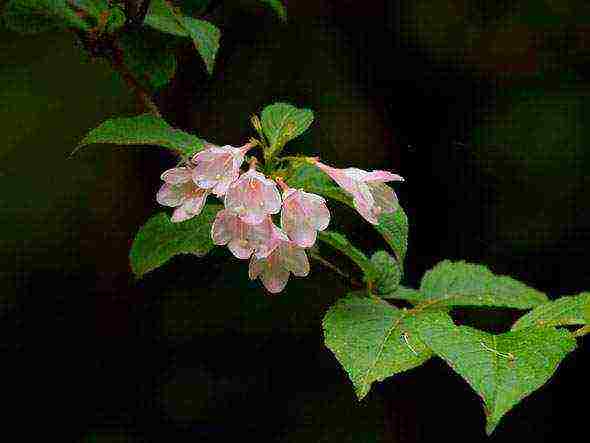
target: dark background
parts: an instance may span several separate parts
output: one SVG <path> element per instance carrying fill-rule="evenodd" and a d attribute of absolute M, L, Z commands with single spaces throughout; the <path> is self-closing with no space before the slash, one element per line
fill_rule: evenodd
<path fill-rule="evenodd" d="M 136 113 L 134 98 L 105 62 L 81 61 L 81 49 L 71 34 L 21 36 L 2 29 L 0 33 L 0 265 L 0 334 L 3 402 L 32 428 L 39 425 L 49 439 L 82 442 L 231 441 L 248 438 L 277 442 L 408 442 L 463 438 L 472 442 L 485 441 L 482 402 L 468 386 L 438 359 L 374 386 L 367 399 L 357 403 L 346 375 L 322 341 L 320 320 L 329 306 L 346 292 L 345 282 L 314 263 L 309 279 L 292 279 L 285 292 L 273 298 L 247 279 L 247 267 L 220 248 L 204 258 L 180 256 L 139 282 L 132 282 L 126 253 L 136 230 L 158 209 L 155 199 L 160 173 L 175 161 L 162 150 L 119 150 L 95 145 L 70 160 L 68 155 L 87 130 L 109 117 Z M 224 35 L 214 76 L 208 77 L 190 44 L 180 49 L 178 74 L 155 98 L 168 122 L 216 143 L 240 145 L 251 135 L 249 116 L 278 99 L 315 110 L 316 119 L 310 131 L 292 147 L 316 154 L 335 166 L 389 169 L 407 178 L 396 190 L 411 222 L 406 283 L 416 286 L 423 272 L 445 257 L 486 264 L 497 273 L 509 274 L 554 297 L 590 289 L 588 184 L 590 9 L 583 1 L 354 0 L 287 1 L 290 20 L 285 26 L 256 1 L 215 1 L 209 13 Z M 507 414 L 490 441 L 553 441 L 580 425 L 584 408 L 580 406 L 590 366 L 586 338 L 564 361 L 553 379 Z M 383 247 L 376 233 L 353 213 L 333 206 L 335 225 L 368 252 Z M 507 329 L 515 313 L 500 312 L 489 316 L 488 326 L 497 331 Z M 459 321 L 487 323 L 473 312 L 457 312 Z"/>

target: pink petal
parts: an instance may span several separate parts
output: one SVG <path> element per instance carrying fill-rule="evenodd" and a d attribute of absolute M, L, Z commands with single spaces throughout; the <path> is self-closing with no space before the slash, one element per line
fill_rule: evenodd
<path fill-rule="evenodd" d="M 234 256 L 240 259 L 249 259 L 253 252 L 253 250 L 248 244 L 247 240 L 238 238 L 234 238 L 228 243 L 228 247 Z"/>
<path fill-rule="evenodd" d="M 363 181 L 367 182 L 374 181 L 386 182 L 391 181 L 404 181 L 404 178 L 396 174 L 394 174 L 388 171 L 377 170 L 369 172 Z"/>
<path fill-rule="evenodd" d="M 288 281 L 289 277 L 289 272 L 279 267 L 272 268 L 268 268 L 262 273 L 261 278 L 263 284 L 268 291 L 272 293 L 278 293 L 282 291 L 285 287 Z"/>
<path fill-rule="evenodd" d="M 235 231 L 235 216 L 230 213 L 226 210 L 222 210 L 217 213 L 215 220 L 212 225 L 211 236 L 214 244 L 219 245 L 227 245 L 237 233 Z"/>
<path fill-rule="evenodd" d="M 263 236 L 258 237 L 253 233 L 257 231 L 257 226 L 251 226 L 251 234 L 252 244 L 255 249 L 255 254 L 257 258 L 263 258 L 267 257 L 277 249 L 281 244 L 289 241 L 289 239 L 284 232 L 273 224 L 271 218 L 267 217 L 268 221 L 259 225 L 260 226 L 268 225 L 268 228 L 263 228 Z"/>
<path fill-rule="evenodd" d="M 159 190 L 156 196 L 156 199 L 159 204 L 164 206 L 175 207 L 180 205 L 183 201 L 185 197 L 183 192 L 178 186 L 164 183 Z"/>
<path fill-rule="evenodd" d="M 354 199 L 353 204 L 355 208 L 363 218 L 372 224 L 378 224 L 378 214 L 375 213 L 375 209 L 374 205 L 368 205 L 366 201 Z"/>
<path fill-rule="evenodd" d="M 281 261 L 281 266 L 291 272 L 296 276 L 300 277 L 304 277 L 308 275 L 310 270 L 310 267 L 308 259 L 304 249 L 293 244 L 286 243 L 281 245 L 279 252 Z"/>
<path fill-rule="evenodd" d="M 260 274 L 264 271 L 265 267 L 265 260 L 263 259 L 255 258 L 257 257 L 253 256 L 252 257 L 249 264 L 249 278 L 250 280 L 254 280 L 259 277 Z"/>
<path fill-rule="evenodd" d="M 190 181 L 192 172 L 190 169 L 184 167 L 175 168 L 169 169 L 163 172 L 160 178 L 165 182 L 169 184 L 181 184 Z"/>
<path fill-rule="evenodd" d="M 204 190 L 199 192 L 195 195 L 186 199 L 181 206 L 186 212 L 195 216 L 199 214 L 202 210 L 209 192 Z"/>
<path fill-rule="evenodd" d="M 330 213 L 327 207 L 325 199 L 315 194 L 302 191 L 302 204 L 308 215 L 316 229 L 320 231 L 324 230 L 328 227 L 330 219 Z"/>
<path fill-rule="evenodd" d="M 239 171 L 238 173 L 237 169 L 233 175 L 227 175 L 223 178 L 217 182 L 212 191 L 217 197 L 221 197 L 225 195 L 229 187 L 239 176 Z"/>
<path fill-rule="evenodd" d="M 264 202 L 264 209 L 267 214 L 275 214 L 279 212 L 281 208 L 281 197 L 277 187 L 275 183 L 271 181 L 268 184 L 268 180 L 264 185 L 262 189 L 262 198 Z"/>
<path fill-rule="evenodd" d="M 174 223 L 185 221 L 195 216 L 195 214 L 187 212 L 184 207 L 185 206 L 180 206 L 174 210 L 172 215 L 171 220 Z"/>

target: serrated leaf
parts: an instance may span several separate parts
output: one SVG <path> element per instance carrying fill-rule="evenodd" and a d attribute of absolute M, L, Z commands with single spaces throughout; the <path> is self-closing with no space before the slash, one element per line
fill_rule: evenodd
<path fill-rule="evenodd" d="M 398 289 L 402 275 L 401 269 L 398 263 L 390 254 L 385 251 L 378 251 L 371 256 L 371 263 L 375 272 L 375 279 L 373 289 L 375 293 L 379 295 L 384 294 L 393 293 Z"/>
<path fill-rule="evenodd" d="M 441 312 L 428 311 L 415 314 L 394 307 L 385 302 L 374 297 L 360 296 L 356 294 L 349 294 L 329 309 L 323 321 L 325 344 L 334 354 L 347 373 L 354 386 L 358 398 L 362 399 L 369 391 L 372 383 L 421 365 L 431 357 L 431 352 L 419 338 L 416 332 L 421 324 L 427 324 L 446 314 Z"/>
<path fill-rule="evenodd" d="M 187 29 L 195 47 L 201 56 L 206 66 L 208 72 L 212 75 L 216 56 L 220 45 L 221 31 L 214 25 L 207 21 L 184 16 L 183 18 L 184 26 Z"/>
<path fill-rule="evenodd" d="M 313 121 L 314 115 L 310 109 L 306 109 L 298 108 L 287 103 L 275 103 L 264 108 L 261 114 L 261 120 L 263 131 L 269 142 L 272 150 L 279 149 L 289 141 L 297 137 L 307 130 Z"/>
<path fill-rule="evenodd" d="M 426 301 L 424 295 L 417 290 L 412 288 L 402 286 L 398 286 L 394 292 L 379 294 L 379 297 L 385 299 L 394 299 L 408 301 L 414 305 L 418 305 L 423 303 Z"/>
<path fill-rule="evenodd" d="M 217 52 L 218 51 L 221 34 L 220 30 L 214 25 L 207 21 L 185 16 L 176 11 L 166 0 L 153 0 L 150 6 L 150 10 L 145 19 L 144 23 L 149 26 L 162 32 L 178 36 L 191 38 L 195 47 L 204 61 L 208 72 L 212 73 Z"/>
<path fill-rule="evenodd" d="M 398 262 L 402 265 L 402 270 L 406 254 L 408 241 L 408 218 L 400 204 L 394 213 L 384 213 L 380 216 L 379 221 L 375 228 L 384 238 L 394 252 Z"/>
<path fill-rule="evenodd" d="M 207 204 L 203 209 L 200 215 L 180 223 L 174 223 L 170 221 L 170 216 L 165 213 L 160 213 L 150 218 L 146 224 L 141 227 L 134 240 L 130 252 L 130 262 L 132 270 L 136 277 L 140 278 L 147 273 L 163 265 L 174 256 L 180 254 L 195 254 L 200 256 L 205 254 L 214 247 L 210 234 L 211 226 L 217 213 L 222 209 L 222 205 L 212 204 Z"/>
<path fill-rule="evenodd" d="M 566 296 L 550 302 L 540 305 L 522 317 L 513 325 L 512 330 L 519 330 L 531 327 L 546 326 L 579 325 L 589 324 L 586 311 L 590 303 L 590 293 L 583 293 L 575 296 Z"/>
<path fill-rule="evenodd" d="M 503 416 L 519 402 L 549 380 L 564 357 L 576 347 L 576 341 L 568 331 L 551 328 L 530 328 L 525 330 L 494 335 L 466 326 L 458 327 L 448 318 L 439 317 L 428 323 L 419 324 L 419 337 L 434 353 L 441 357 L 460 375 L 465 379 L 484 401 L 486 409 L 487 423 L 486 430 L 488 434 L 492 433 Z"/>
<path fill-rule="evenodd" d="M 436 301 L 436 307 L 447 306 L 479 306 L 502 307 L 518 309 L 530 309 L 547 302 L 546 295 L 512 278 L 493 274 L 488 268 L 482 265 L 469 264 L 463 261 L 455 262 L 446 260 L 439 263 L 432 269 L 426 272 L 421 282 L 420 291 L 425 297 L 425 301 L 431 303 Z"/>
<path fill-rule="evenodd" d="M 374 281 L 376 274 L 372 264 L 365 254 L 349 242 L 345 236 L 339 233 L 331 231 L 322 231 L 318 233 L 318 239 L 328 244 L 341 252 L 347 256 L 360 267 L 363 272 L 366 281 Z"/>
<path fill-rule="evenodd" d="M 90 25 L 79 16 L 74 9 L 66 0 L 10 0 L 3 12 L 3 20 L 9 29 L 24 34 L 31 34 L 58 29 L 74 28 L 86 31 L 90 30 Z"/>
<path fill-rule="evenodd" d="M 287 22 L 287 11 L 281 0 L 260 0 L 261 2 L 266 4 L 276 12 L 276 13 L 283 22 Z"/>
<path fill-rule="evenodd" d="M 153 38 L 148 33 L 139 31 L 140 32 L 126 33 L 119 38 L 119 42 L 123 50 L 125 65 L 144 88 L 150 91 L 156 91 L 167 84 L 175 73 L 177 64 L 175 54 L 163 43 Z"/>
<path fill-rule="evenodd" d="M 172 127 L 164 119 L 148 114 L 143 114 L 138 116 L 126 118 L 114 118 L 108 120 L 89 132 L 79 144 L 76 150 L 84 146 L 92 144 L 141 145 L 162 146 L 184 156 L 189 157 L 203 148 L 205 141 L 193 135 Z"/>

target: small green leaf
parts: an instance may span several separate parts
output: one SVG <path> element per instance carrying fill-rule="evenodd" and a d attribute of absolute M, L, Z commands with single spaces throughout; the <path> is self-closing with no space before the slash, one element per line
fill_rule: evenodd
<path fill-rule="evenodd" d="M 341 252 L 347 256 L 360 267 L 364 274 L 366 281 L 375 281 L 376 273 L 370 260 L 366 257 L 364 253 L 351 244 L 345 236 L 339 233 L 331 231 L 322 231 L 318 233 L 318 239 L 328 244 Z"/>
<path fill-rule="evenodd" d="M 540 305 L 522 317 L 513 325 L 512 330 L 519 330 L 531 327 L 546 326 L 579 325 L 590 324 L 588 320 L 587 313 L 585 312 L 590 304 L 590 293 L 583 293 L 575 296 L 565 296 L 553 301 Z"/>
<path fill-rule="evenodd" d="M 260 0 L 261 2 L 266 4 L 276 12 L 276 13 L 283 22 L 287 22 L 287 11 L 281 0 Z"/>
<path fill-rule="evenodd" d="M 218 28 L 209 22 L 182 15 L 175 10 L 166 0 L 152 0 L 150 6 L 150 10 L 145 19 L 144 23 L 148 26 L 158 30 L 162 32 L 178 36 L 191 38 L 195 47 L 201 56 L 206 66 L 208 73 L 212 73 L 217 52 L 219 48 L 219 43 L 221 34 Z"/>
<path fill-rule="evenodd" d="M 119 38 L 119 42 L 123 50 L 125 66 L 131 71 L 142 86 L 150 91 L 155 91 L 163 87 L 168 83 L 175 73 L 177 64 L 175 55 L 167 45 L 162 43 L 160 39 L 155 39 L 153 35 L 140 31 L 132 33 L 125 33 Z"/>
<path fill-rule="evenodd" d="M 212 204 L 207 204 L 203 209 L 200 215 L 180 223 L 174 223 L 170 221 L 170 216 L 165 213 L 160 213 L 150 218 L 146 224 L 141 227 L 134 240 L 130 252 L 130 262 L 134 275 L 139 278 L 147 273 L 163 265 L 174 256 L 180 254 L 195 254 L 201 257 L 214 247 L 210 235 L 211 226 L 217 213 L 222 209 L 222 205 Z"/>
<path fill-rule="evenodd" d="M 518 281 L 506 276 L 499 276 L 494 274 L 485 266 L 466 263 L 462 261 L 456 263 L 446 260 L 439 263 L 432 269 L 426 272 L 421 282 L 420 293 L 424 294 L 426 303 L 436 301 L 436 306 L 481 306 L 502 307 L 518 309 L 530 309 L 547 302 L 546 295 Z"/>
<path fill-rule="evenodd" d="M 379 221 L 375 228 L 384 238 L 394 252 L 398 262 L 401 264 L 402 270 L 406 254 L 408 241 L 408 218 L 400 204 L 394 213 L 384 213 L 380 216 Z"/>
<path fill-rule="evenodd" d="M 444 312 L 429 311 L 416 314 L 393 307 L 386 302 L 373 297 L 363 297 L 356 294 L 349 294 L 329 309 L 323 321 L 325 344 L 334 354 L 347 373 L 354 386 L 358 398 L 362 399 L 369 391 L 372 383 L 421 365 L 430 358 L 431 352 L 418 337 L 417 331 L 420 325 L 427 325 L 438 318 L 447 316 Z"/>
<path fill-rule="evenodd" d="M 109 34 L 113 34 L 124 26 L 126 21 L 126 17 L 123 10 L 120 6 L 115 6 L 110 9 L 108 18 L 105 24 L 105 32 Z"/>
<path fill-rule="evenodd" d="M 9 29 L 24 34 L 33 34 L 58 29 L 74 28 L 86 31 L 90 30 L 90 25 L 76 13 L 75 9 L 65 0 L 10 0 L 3 12 L 3 20 Z"/>
<path fill-rule="evenodd" d="M 444 359 L 457 373 L 463 377 L 485 402 L 487 421 L 486 430 L 488 434 L 492 433 L 503 416 L 519 402 L 549 380 L 564 357 L 576 347 L 576 341 L 568 331 L 551 328 L 531 328 L 520 331 L 494 335 L 469 327 L 457 327 L 449 317 L 438 317 L 428 323 L 420 323 L 419 328 L 419 337 L 433 352 Z"/>
<path fill-rule="evenodd" d="M 385 251 L 377 251 L 371 258 L 371 264 L 372 264 L 376 274 L 374 285 L 374 292 L 379 295 L 383 294 L 394 293 L 399 286 L 402 275 L 402 272 L 398 263 L 390 254 Z"/>
<path fill-rule="evenodd" d="M 220 44 L 220 40 L 221 34 L 219 29 L 208 21 L 206 21 L 184 16 L 183 21 L 185 29 L 187 29 L 195 47 L 201 56 L 206 66 L 208 73 L 212 74 L 216 57 Z"/>
<path fill-rule="evenodd" d="M 77 147 L 75 152 L 82 147 L 91 144 L 141 145 L 149 145 L 165 147 L 182 155 L 189 157 L 202 149 L 205 141 L 183 131 L 173 128 L 164 119 L 148 114 L 127 118 L 115 118 L 107 120 L 87 134 Z"/>
<path fill-rule="evenodd" d="M 289 141 L 300 135 L 308 129 L 314 118 L 313 112 L 309 109 L 301 109 L 286 103 L 275 103 L 264 108 L 261 114 L 261 122 L 264 133 L 270 144 L 271 150 L 275 151 L 280 149 Z"/>

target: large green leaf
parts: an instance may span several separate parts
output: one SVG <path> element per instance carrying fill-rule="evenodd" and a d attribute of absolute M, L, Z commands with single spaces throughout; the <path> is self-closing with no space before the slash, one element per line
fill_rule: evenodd
<path fill-rule="evenodd" d="M 365 280 L 370 281 L 374 281 L 376 274 L 374 267 L 370 260 L 366 257 L 364 253 L 351 244 L 345 236 L 339 233 L 331 231 L 323 231 L 318 233 L 318 238 L 346 255 L 360 267 L 364 274 Z"/>
<path fill-rule="evenodd" d="M 276 12 L 276 13 L 283 22 L 287 22 L 287 11 L 281 0 L 260 0 L 261 2 L 266 4 Z"/>
<path fill-rule="evenodd" d="M 3 12 L 3 21 L 10 29 L 20 33 L 29 34 L 37 33 L 57 29 L 73 28 L 88 31 L 91 26 L 77 14 L 75 9 L 65 0 L 10 0 Z"/>
<path fill-rule="evenodd" d="M 586 315 L 586 311 L 590 305 L 590 293 L 584 293 L 574 296 L 568 296 L 562 297 L 554 301 L 540 305 L 522 317 L 513 325 L 512 330 L 518 330 L 538 326 L 584 325 L 589 324 Z"/>
<path fill-rule="evenodd" d="M 314 115 L 310 109 L 301 109 L 286 103 L 275 103 L 264 108 L 261 114 L 261 120 L 263 131 L 270 144 L 271 150 L 278 150 L 289 141 L 297 137 L 307 130 L 313 121 Z"/>
<path fill-rule="evenodd" d="M 416 306 L 421 304 L 425 302 L 426 300 L 423 294 L 422 294 L 417 290 L 408 287 L 402 286 L 398 286 L 396 290 L 392 292 L 381 294 L 379 294 L 379 297 L 385 299 L 391 299 L 402 300 L 407 301 Z"/>
<path fill-rule="evenodd" d="M 432 269 L 426 272 L 421 282 L 420 291 L 425 297 L 425 302 L 438 306 L 481 306 L 502 307 L 520 309 L 529 309 L 548 302 L 546 295 L 510 277 L 495 275 L 485 266 L 466 263 L 462 261 L 456 262 L 446 260 L 439 263 Z"/>
<path fill-rule="evenodd" d="M 398 263 L 390 254 L 385 251 L 378 251 L 372 255 L 371 260 L 370 260 L 375 273 L 375 279 L 373 289 L 376 294 L 387 294 L 396 292 L 399 286 L 402 275 L 401 269 Z"/>
<path fill-rule="evenodd" d="M 125 65 L 144 88 L 150 91 L 155 91 L 166 85 L 174 75 L 177 66 L 175 54 L 166 44 L 162 44 L 161 39 L 155 39 L 149 33 L 140 31 L 132 33 L 125 33 L 120 37 L 119 42 L 123 50 Z"/>
<path fill-rule="evenodd" d="M 148 114 L 144 114 L 134 117 L 109 119 L 88 133 L 79 144 L 76 150 L 86 145 L 95 144 L 138 145 L 149 145 L 165 147 L 180 154 L 188 157 L 202 149 L 205 141 L 183 131 L 173 128 L 164 119 Z"/>
<path fill-rule="evenodd" d="M 220 30 L 214 25 L 207 21 L 185 16 L 176 11 L 166 0 L 152 0 L 150 10 L 145 19 L 145 24 L 162 32 L 178 36 L 191 38 L 195 47 L 201 56 L 206 66 L 208 73 L 212 73 L 221 35 Z"/>
<path fill-rule="evenodd" d="M 492 434 L 502 417 L 522 399 L 540 387 L 549 380 L 564 357 L 576 347 L 576 341 L 568 331 L 551 328 L 533 328 L 496 335 L 490 334 L 473 328 L 456 326 L 449 317 L 438 317 L 419 324 L 419 337 L 434 353 L 441 357 L 460 375 L 465 379 L 484 401 L 487 420 L 486 432 Z"/>
<path fill-rule="evenodd" d="M 174 256 L 180 254 L 195 254 L 200 256 L 205 254 L 214 247 L 210 234 L 211 227 L 216 215 L 223 207 L 216 204 L 207 204 L 199 216 L 180 223 L 174 223 L 170 221 L 170 216 L 165 213 L 160 213 L 150 218 L 146 224 L 141 227 L 134 240 L 130 252 L 130 262 L 134 274 L 139 278 L 148 272 L 161 266 Z"/>
<path fill-rule="evenodd" d="M 354 386 L 358 398 L 362 399 L 369 391 L 372 383 L 418 366 L 430 358 L 431 352 L 418 337 L 417 331 L 421 324 L 425 326 L 437 319 L 448 317 L 444 312 L 426 311 L 416 313 L 396 308 L 377 298 L 363 296 L 356 294 L 349 294 L 329 309 L 323 321 L 323 326 L 326 346 L 332 351 L 347 373 Z"/>

